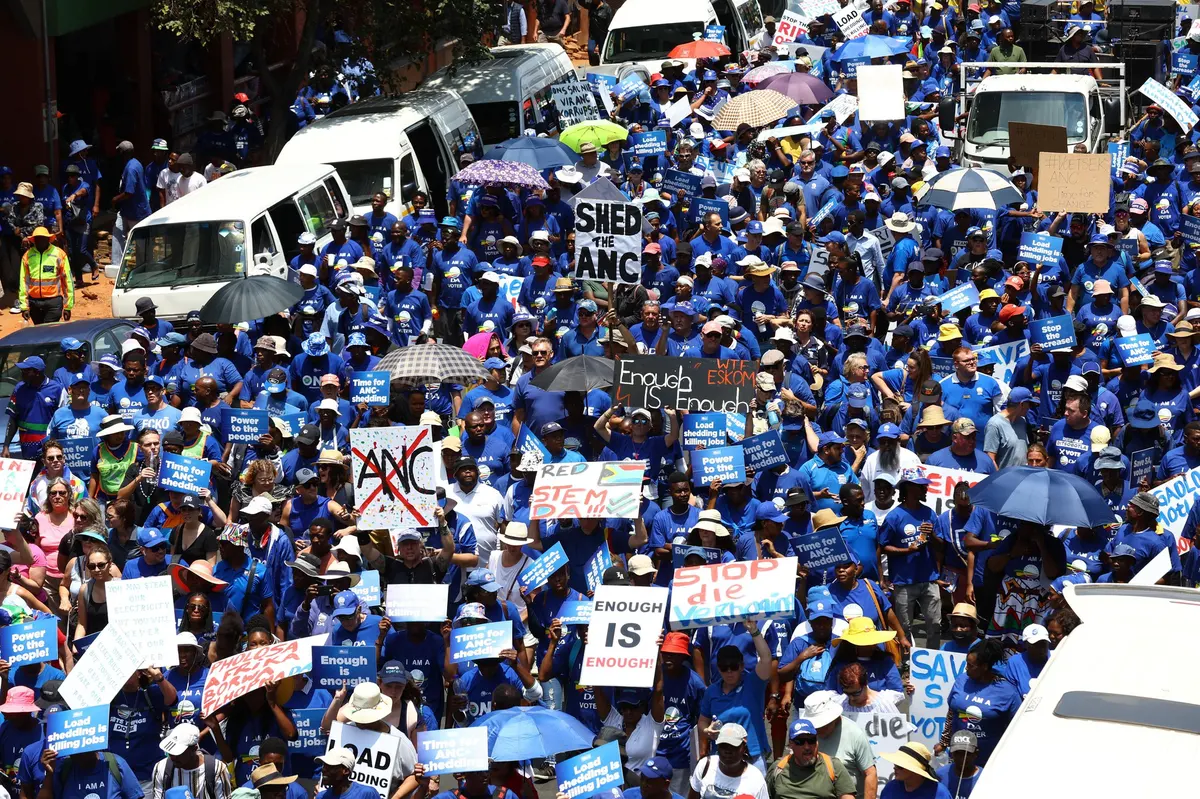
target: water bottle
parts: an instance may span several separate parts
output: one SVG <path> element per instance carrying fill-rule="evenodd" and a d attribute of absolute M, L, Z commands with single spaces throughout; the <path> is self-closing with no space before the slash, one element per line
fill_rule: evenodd
<path fill-rule="evenodd" d="M 456 723 L 460 725 L 465 725 L 467 721 L 467 708 L 453 710 L 453 716 Z M 452 688 L 452 696 L 465 696 L 464 686 L 461 678 L 457 678 L 453 681 Z"/>

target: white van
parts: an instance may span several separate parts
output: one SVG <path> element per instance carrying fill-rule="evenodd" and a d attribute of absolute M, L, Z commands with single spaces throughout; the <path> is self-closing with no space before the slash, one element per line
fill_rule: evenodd
<path fill-rule="evenodd" d="M 411 213 L 411 195 L 419 189 L 429 194 L 432 207 L 440 218 L 447 213 L 446 196 L 450 178 L 458 171 L 458 155 L 468 149 L 481 156 L 478 131 L 463 99 L 452 90 L 427 91 L 415 90 L 393 97 L 378 97 L 351 104 L 300 130 L 284 147 L 275 162 L 280 165 L 333 164 L 349 192 L 351 206 L 356 213 L 369 214 L 373 194 L 383 190 L 391 199 L 385 209 L 399 217 Z"/>
<path fill-rule="evenodd" d="M 288 261 L 299 253 L 298 236 L 307 231 L 318 238 L 318 249 L 330 241 L 329 226 L 334 219 L 346 217 L 349 205 L 346 190 L 334 167 L 322 163 L 285 166 L 267 166 L 235 171 L 174 202 L 139 222 L 130 232 L 122 263 L 115 275 L 105 270 L 116 281 L 112 297 L 112 317 L 134 318 L 137 298 L 150 297 L 158 307 L 158 316 L 170 320 L 183 318 L 188 311 L 198 309 L 223 285 L 246 274 L 289 277 Z"/>
<path fill-rule="evenodd" d="M 439 89 L 453 89 L 461 95 L 474 118 L 486 147 L 521 135 L 525 128 L 537 128 L 546 118 L 545 110 L 552 102 L 550 85 L 578 80 L 573 64 L 561 46 L 551 43 L 504 46 L 491 48 L 492 59 L 473 65 L 459 65 L 452 75 L 447 67 L 434 73 L 422 84 L 422 88 Z"/>
<path fill-rule="evenodd" d="M 710 25 L 724 26 L 727 45 L 734 54 L 758 45 L 765 32 L 762 13 L 757 0 L 627 0 L 614 14 L 605 42 L 600 51 L 600 67 L 589 67 L 588 71 L 621 75 L 623 65 L 638 64 L 652 74 L 660 71 L 661 63 L 675 47 L 702 37 L 705 29 Z M 688 69 L 694 68 L 694 60 L 685 60 Z"/>

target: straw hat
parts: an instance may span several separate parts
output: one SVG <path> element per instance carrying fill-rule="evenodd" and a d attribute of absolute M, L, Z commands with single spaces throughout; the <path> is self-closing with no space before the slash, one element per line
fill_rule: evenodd
<path fill-rule="evenodd" d="M 949 424 L 940 405 L 927 405 L 922 412 L 921 419 L 917 426 L 919 428 L 943 426 Z"/>
<path fill-rule="evenodd" d="M 382 694 L 378 685 L 373 682 L 359 683 L 354 689 L 349 702 L 339 710 L 338 715 L 340 721 L 361 724 L 371 724 L 384 718 L 392 711 L 392 698 Z"/>
<path fill-rule="evenodd" d="M 1152 375 L 1162 369 L 1166 369 L 1177 372 L 1181 371 L 1184 367 L 1178 364 L 1170 353 L 1158 353 L 1153 356 L 1153 364 L 1149 370 Z"/>
<path fill-rule="evenodd" d="M 828 527 L 836 526 L 846 520 L 846 517 L 837 515 L 833 510 L 826 508 L 818 511 L 811 516 L 812 530 L 819 530 Z"/>
<path fill-rule="evenodd" d="M 920 743 L 911 742 L 901 746 L 897 752 L 880 753 L 881 757 L 906 770 L 936 782 L 937 778 L 933 773 L 930 763 L 932 755 L 929 749 Z"/>
<path fill-rule="evenodd" d="M 212 572 L 212 568 L 208 561 L 202 559 L 196 561 L 189 565 L 173 564 L 170 568 L 172 579 L 180 589 L 186 593 L 191 590 L 184 581 L 182 574 L 185 571 L 204 580 L 215 590 L 219 591 L 226 587 L 228 583 L 215 577 Z"/>
<path fill-rule="evenodd" d="M 880 631 L 876 629 L 874 622 L 871 618 L 863 616 L 851 620 L 842 635 L 837 640 L 860 646 L 873 646 L 892 640 L 896 635 L 895 631 Z"/>

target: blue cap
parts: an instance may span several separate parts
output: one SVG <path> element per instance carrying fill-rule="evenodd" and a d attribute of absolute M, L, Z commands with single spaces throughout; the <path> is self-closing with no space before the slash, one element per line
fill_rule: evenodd
<path fill-rule="evenodd" d="M 496 580 L 494 573 L 486 569 L 474 569 L 468 576 L 466 585 L 479 587 L 486 591 L 493 592 L 498 591 L 503 587 Z"/>
<path fill-rule="evenodd" d="M 1083 362 L 1081 370 L 1083 375 L 1092 374 L 1101 374 L 1100 365 L 1094 361 Z"/>
<path fill-rule="evenodd" d="M 830 171 L 830 176 L 833 178 L 843 178 L 848 176 L 850 170 L 843 164 L 839 164 Z"/>
<path fill-rule="evenodd" d="M 683 301 L 673 305 L 670 312 L 673 313 L 677 312 L 685 314 L 694 318 L 696 313 L 692 304 L 688 301 Z"/>
<path fill-rule="evenodd" d="M 554 421 L 550 421 L 543 424 L 539 430 L 539 435 L 543 437 L 547 436 L 553 433 L 563 432 L 563 428 L 562 425 Z"/>
<path fill-rule="evenodd" d="M 44 372 L 45 368 L 45 362 L 40 356 L 31 356 L 15 364 L 18 369 L 36 369 Z"/>
<path fill-rule="evenodd" d="M 147 374 L 143 381 L 144 384 L 154 384 L 162 387 L 166 385 L 164 379 L 160 376 L 156 374 Z M 73 382 L 80 382 L 79 379 Z"/>
<path fill-rule="evenodd" d="M 117 370 L 121 370 L 121 363 L 114 354 L 106 354 L 97 361 L 93 362 L 96 365 L 102 365 Z"/>
<path fill-rule="evenodd" d="M 771 521 L 782 524 L 788 520 L 788 516 L 771 501 L 767 501 L 759 504 L 755 512 L 755 522 L 766 521 Z"/>
<path fill-rule="evenodd" d="M 971 22 L 970 28 L 973 30 L 982 30 L 984 27 L 983 19 L 977 18 Z"/>
<path fill-rule="evenodd" d="M 832 109 L 826 109 L 820 112 L 819 119 L 823 120 L 834 119 L 836 115 Z"/>
<path fill-rule="evenodd" d="M 437 218 L 435 211 L 429 208 L 425 208 L 420 210 L 417 215 L 417 220 L 418 224 L 436 224 Z"/>
<path fill-rule="evenodd" d="M 474 602 L 472 603 L 464 603 L 459 609 L 454 619 L 455 623 L 468 619 L 487 621 L 486 611 L 481 603 Z"/>
<path fill-rule="evenodd" d="M 143 527 L 137 536 L 137 541 L 140 546 L 148 548 L 153 548 L 167 543 L 168 540 L 158 528 L 148 527 Z"/>
<path fill-rule="evenodd" d="M 925 94 L 934 93 L 940 93 L 940 88 L 936 81 L 931 78 L 923 81 L 920 87 L 920 91 Z"/>
<path fill-rule="evenodd" d="M 903 483 L 907 482 L 917 485 L 925 485 L 927 486 L 931 484 L 931 480 L 927 477 L 924 469 L 919 467 L 911 467 L 900 470 L 899 483 Z"/>
<path fill-rule="evenodd" d="M 818 447 L 820 448 L 832 444 L 845 444 L 845 438 L 835 432 L 826 432 L 820 434 L 818 438 Z"/>
<path fill-rule="evenodd" d="M 670 82 L 663 78 L 657 79 L 651 84 L 652 88 L 666 87 L 670 87 Z"/>
<path fill-rule="evenodd" d="M 334 617 L 353 615 L 357 613 L 361 605 L 361 601 L 357 594 L 349 589 L 336 594 L 333 599 L 333 609 L 329 616 Z"/>
<path fill-rule="evenodd" d="M 1158 274 L 1174 275 L 1174 270 L 1170 261 L 1154 261 L 1154 272 Z"/>
<path fill-rule="evenodd" d="M 1015 387 L 1009 393 L 1007 400 L 1007 405 L 1011 406 L 1025 402 L 1033 402 L 1035 398 L 1031 391 L 1027 388 L 1023 387 Z"/>
<path fill-rule="evenodd" d="M 586 299 L 579 302 L 577 309 L 577 313 L 580 311 L 587 311 L 593 313 L 598 313 L 598 306 L 592 299 Z"/>
<path fill-rule="evenodd" d="M 419 531 L 410 528 L 408 529 L 402 529 L 397 535 L 397 543 L 408 541 L 416 541 L 420 542 L 424 540 Z"/>
<path fill-rule="evenodd" d="M 187 312 L 186 317 L 185 316 L 187 322 L 202 321 L 201 316 L 199 310 L 192 310 Z"/>
<path fill-rule="evenodd" d="M 919 30 L 919 33 L 922 38 L 931 38 L 933 31 L 931 27 L 927 25 L 922 25 Z"/>
<path fill-rule="evenodd" d="M 664 756 L 655 756 L 647 760 L 639 770 L 639 774 L 644 778 L 651 779 L 670 779 L 673 775 L 673 769 L 669 761 Z"/>
<path fill-rule="evenodd" d="M 849 406 L 855 408 L 862 408 L 866 406 L 869 398 L 869 393 L 864 383 L 854 383 L 848 387 L 846 394 Z"/>
<path fill-rule="evenodd" d="M 938 147 L 935 151 L 935 158 L 947 158 L 951 157 L 951 151 L 949 147 L 943 145 Z"/>
<path fill-rule="evenodd" d="M 815 737 L 817 733 L 815 727 L 812 722 L 806 719 L 799 719 L 793 722 L 789 730 L 789 739 L 793 740 L 798 737 L 805 735 L 810 735 Z"/>
<path fill-rule="evenodd" d="M 324 335 L 319 332 L 312 332 L 304 342 L 302 346 L 304 352 L 311 356 L 315 356 L 319 357 L 328 353 L 329 349 L 328 343 Z"/>
<path fill-rule="evenodd" d="M 971 238 L 977 236 L 981 237 L 986 238 L 986 234 L 984 232 L 981 227 L 975 226 L 971 226 L 966 232 L 966 238 L 970 239 Z"/>
<path fill-rule="evenodd" d="M 356 347 L 354 346 L 369 347 L 364 333 L 359 332 L 349 334 L 347 340 L 346 347 Z"/>
<path fill-rule="evenodd" d="M 441 219 L 440 226 L 445 227 L 456 229 L 461 229 L 461 223 L 456 216 L 446 216 Z"/>
<path fill-rule="evenodd" d="M 175 346 L 183 346 L 187 344 L 187 337 L 180 333 L 173 331 L 160 338 L 156 342 L 160 347 Z"/>
<path fill-rule="evenodd" d="M 832 619 L 833 615 L 831 606 L 828 602 L 822 601 L 814 601 L 810 602 L 806 610 L 806 615 L 809 620 L 816 618 L 828 618 Z"/>
<path fill-rule="evenodd" d="M 1128 544 L 1122 543 L 1116 545 L 1110 555 L 1110 558 L 1123 557 L 1128 557 L 1136 560 L 1137 556 L 1136 550 Z"/>
<path fill-rule="evenodd" d="M 84 342 L 72 337 L 64 338 L 61 344 L 61 348 L 63 352 L 75 351 L 83 349 L 85 346 Z"/>
<path fill-rule="evenodd" d="M 492 357 L 485 360 L 483 364 L 485 369 L 506 369 L 507 365 L 505 361 L 498 357 Z"/>
<path fill-rule="evenodd" d="M 877 438 L 882 439 L 898 439 L 901 434 L 901 430 L 897 425 L 890 423 L 886 423 L 881 425 L 877 433 Z"/>
<path fill-rule="evenodd" d="M 703 71 L 701 80 L 717 80 L 717 74 L 714 70 L 708 69 Z"/>
<path fill-rule="evenodd" d="M 845 245 L 846 241 L 844 234 L 838 231 L 831 231 L 831 232 L 817 239 L 817 243 L 826 243 L 833 242 Z"/>
<path fill-rule="evenodd" d="M 751 234 L 763 234 L 763 223 L 757 220 L 753 220 L 747 224 L 745 232 Z"/>
<path fill-rule="evenodd" d="M 168 788 L 164 794 L 164 799 L 195 799 L 187 784 Z"/>

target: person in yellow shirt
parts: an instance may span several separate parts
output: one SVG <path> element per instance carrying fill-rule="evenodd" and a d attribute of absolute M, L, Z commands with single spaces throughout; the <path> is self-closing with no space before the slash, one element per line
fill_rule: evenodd
<path fill-rule="evenodd" d="M 33 246 L 23 254 L 20 272 L 18 304 L 24 318 L 32 320 L 34 324 L 70 320 L 74 303 L 74 286 L 67 255 L 61 248 L 51 244 L 51 234 L 43 225 L 32 232 Z"/>

